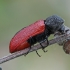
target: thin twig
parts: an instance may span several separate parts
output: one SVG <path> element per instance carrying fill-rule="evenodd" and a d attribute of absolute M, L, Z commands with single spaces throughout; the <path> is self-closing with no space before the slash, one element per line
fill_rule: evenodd
<path fill-rule="evenodd" d="M 8 55 L 1 58 L 0 59 L 0 64 L 1 64 L 8 61 L 20 56 L 24 55 L 26 53 L 28 53 L 26 52 L 30 49 L 28 47 L 27 49 L 16 52 Z M 49 41 L 49 45 L 51 45 L 57 43 L 61 41 L 65 41 L 65 40 L 70 38 L 70 32 L 69 34 L 65 34 L 60 36 L 60 37 L 55 38 Z M 38 45 L 33 46 L 29 52 L 32 52 L 42 48 L 40 44 L 36 44 Z M 47 41 L 46 41 L 42 43 L 45 47 L 46 49 L 47 45 Z"/>

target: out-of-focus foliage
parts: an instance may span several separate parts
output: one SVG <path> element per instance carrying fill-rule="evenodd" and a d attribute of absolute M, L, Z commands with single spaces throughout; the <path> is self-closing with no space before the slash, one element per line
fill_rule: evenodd
<path fill-rule="evenodd" d="M 41 19 L 45 19 L 49 16 L 54 15 L 52 14 L 56 14 L 62 17 L 65 21 L 65 23 L 64 24 L 70 27 L 70 0 L 0 0 L 0 57 L 2 57 L 9 54 L 9 43 L 14 34 L 19 30 L 24 27 L 29 25 L 29 24 L 33 23 L 37 20 Z M 65 54 L 62 48 L 62 46 L 57 46 L 59 45 L 56 44 L 52 45 L 45 49 L 48 49 L 48 52 L 47 53 L 43 53 L 42 50 L 39 50 L 39 54 L 43 55 L 42 56 L 41 58 L 38 57 L 35 52 L 33 52 L 29 54 L 25 57 L 24 56 L 14 59 L 3 64 L 0 66 L 4 69 L 2 70 L 70 70 L 70 55 Z M 51 36 L 50 38 L 52 38 Z"/>

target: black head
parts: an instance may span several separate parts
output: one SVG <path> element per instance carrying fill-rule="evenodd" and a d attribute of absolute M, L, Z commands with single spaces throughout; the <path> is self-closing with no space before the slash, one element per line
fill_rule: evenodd
<path fill-rule="evenodd" d="M 54 15 L 49 17 L 45 20 L 45 24 L 49 30 L 53 33 L 56 31 L 60 30 L 63 25 L 64 21 L 62 18 L 56 15 Z"/>

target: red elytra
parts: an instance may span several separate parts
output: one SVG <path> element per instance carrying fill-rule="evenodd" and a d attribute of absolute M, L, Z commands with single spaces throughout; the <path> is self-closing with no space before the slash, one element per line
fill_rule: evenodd
<path fill-rule="evenodd" d="M 29 39 L 29 38 L 37 35 L 44 32 L 45 28 L 44 20 L 39 20 L 34 23 L 24 28 L 17 32 L 10 42 L 9 49 L 10 53 L 14 53 L 14 52 L 22 50 L 26 48 L 30 47 L 30 42 L 29 44 L 27 40 Z"/>

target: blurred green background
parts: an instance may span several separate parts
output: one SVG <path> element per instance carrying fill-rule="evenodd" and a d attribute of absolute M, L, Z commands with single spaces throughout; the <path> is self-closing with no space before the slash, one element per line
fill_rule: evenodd
<path fill-rule="evenodd" d="M 62 17 L 65 21 L 65 25 L 70 27 L 70 0 L 0 0 L 0 57 L 2 57 L 9 54 L 9 43 L 11 39 L 17 31 L 24 27 L 29 25 L 29 24 L 33 23 L 38 20 L 41 19 L 45 19 L 49 16 L 54 15 L 52 14 L 56 14 Z M 3 69 L 4 70 L 70 70 L 70 55 L 65 54 L 65 53 L 62 48 L 62 46 L 57 46 L 59 45 L 55 44 L 50 46 L 49 47 L 45 49 L 49 51 L 46 53 L 45 53 L 41 50 L 37 51 L 43 56 L 39 57 L 37 56 L 35 52 L 33 52 L 27 55 L 26 57 L 22 56 L 20 57 L 7 62 L 0 65 Z M 50 38 L 52 38 L 51 36 Z"/>

